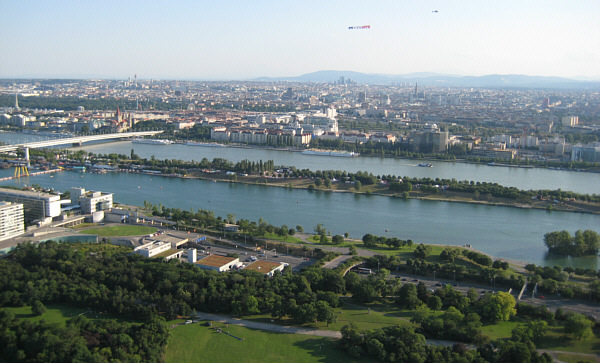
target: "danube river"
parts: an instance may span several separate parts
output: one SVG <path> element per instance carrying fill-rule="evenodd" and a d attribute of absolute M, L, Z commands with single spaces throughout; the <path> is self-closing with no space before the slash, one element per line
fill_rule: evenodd
<path fill-rule="evenodd" d="M 344 170 L 350 172 L 367 171 L 377 175 L 390 175 L 416 177 L 445 178 L 450 179 L 486 182 L 494 182 L 504 186 L 511 186 L 526 190 L 548 189 L 553 190 L 559 189 L 587 194 L 600 194 L 600 173 L 564 171 L 539 168 L 513 168 L 452 162 L 431 161 L 433 168 L 418 167 L 419 161 L 415 160 L 373 157 L 361 157 L 353 158 L 306 155 L 296 152 L 256 148 L 188 146 L 182 144 L 164 145 L 138 144 L 127 141 L 97 144 L 88 144 L 72 150 L 83 149 L 90 152 L 102 154 L 116 153 L 130 155 L 132 149 L 140 156 L 146 158 L 192 160 L 222 158 L 235 162 L 245 159 L 253 161 L 264 160 L 273 160 L 276 165 L 294 166 L 300 169 L 321 170 Z M 0 142 L 11 143 L 19 143 L 37 141 L 48 137 L 18 133 L 0 133 Z"/>
<path fill-rule="evenodd" d="M 81 148 L 87 151 L 104 154 L 115 153 L 130 155 L 132 149 L 141 157 L 146 158 L 192 160 L 199 161 L 203 159 L 223 158 L 235 162 L 245 159 L 253 161 L 264 160 L 273 160 L 275 165 L 294 166 L 300 169 L 321 170 L 342 170 L 350 172 L 367 171 L 377 175 L 387 175 L 440 178 L 486 182 L 494 182 L 504 186 L 511 186 L 526 190 L 548 189 L 553 190 L 559 189 L 590 194 L 600 194 L 600 173 L 564 171 L 539 168 L 528 169 L 524 168 L 514 168 L 451 162 L 431 161 L 433 168 L 417 166 L 420 162 L 416 160 L 373 157 L 359 157 L 355 158 L 306 155 L 299 152 L 295 152 L 267 149 L 227 147 L 188 146 L 183 144 L 163 145 L 137 144 L 126 141 L 107 144 L 86 145 Z"/>
<path fill-rule="evenodd" d="M 115 202 L 142 206 L 145 201 L 183 209 L 207 209 L 223 217 L 232 212 L 236 217 L 257 221 L 260 217 L 275 225 L 302 226 L 310 233 L 319 222 L 333 234 L 349 233 L 353 238 L 360 238 L 366 233 L 412 240 L 417 242 L 458 245 L 470 244 L 477 249 L 497 257 L 531 262 L 542 265 L 582 266 L 598 269 L 600 263 L 597 257 L 573 258 L 546 258 L 542 235 L 550 231 L 567 230 L 573 233 L 579 229 L 593 229 L 600 233 L 600 216 L 596 215 L 457 203 L 398 199 L 386 197 L 289 189 L 223 182 L 216 183 L 207 181 L 122 173 L 93 174 L 64 171 L 16 180 L 2 181 L 3 185 L 37 184 L 63 191 L 76 187 L 115 193 Z M 7 176 L 11 171 L 2 169 L 0 176 Z"/>

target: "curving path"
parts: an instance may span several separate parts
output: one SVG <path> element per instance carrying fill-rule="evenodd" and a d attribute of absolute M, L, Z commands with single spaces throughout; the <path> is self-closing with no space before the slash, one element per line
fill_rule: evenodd
<path fill-rule="evenodd" d="M 310 329 L 266 323 L 252 321 L 230 317 L 230 316 L 205 313 L 200 312 L 196 314 L 197 318 L 202 320 L 215 321 L 228 324 L 232 324 L 255 329 L 272 331 L 293 334 L 300 334 L 336 338 L 342 338 L 342 334 L 338 331 Z"/>

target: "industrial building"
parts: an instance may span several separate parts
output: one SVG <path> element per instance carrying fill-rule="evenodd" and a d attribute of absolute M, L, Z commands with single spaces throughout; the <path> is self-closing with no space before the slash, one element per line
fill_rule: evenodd
<path fill-rule="evenodd" d="M 248 270 L 252 270 L 266 275 L 272 277 L 275 272 L 278 271 L 282 272 L 284 268 L 289 264 L 285 263 L 281 263 L 265 261 L 259 260 L 261 261 L 256 261 L 250 264 L 243 269 Z"/>
<path fill-rule="evenodd" d="M 171 248 L 171 243 L 153 241 L 151 242 L 135 248 L 133 252 L 143 256 L 149 258 L 163 257 L 168 260 L 174 258 L 179 258 L 183 251 L 181 250 L 176 250 Z"/>
<path fill-rule="evenodd" d="M 74 203 L 78 203 L 81 207 L 82 213 L 87 214 L 91 214 L 97 211 L 101 211 L 108 210 L 112 209 L 113 203 L 113 193 L 104 193 L 100 191 L 87 191 L 83 188 L 71 188 L 71 197 Z"/>
<path fill-rule="evenodd" d="M 23 205 L 24 221 L 42 220 L 59 216 L 61 213 L 61 204 L 71 202 L 68 200 L 60 200 L 60 196 L 39 192 L 0 188 L 0 201 L 5 201 L 22 204 Z"/>
<path fill-rule="evenodd" d="M 195 261 L 195 265 L 203 269 L 216 271 L 221 272 L 227 271 L 232 269 L 236 267 L 240 264 L 239 258 L 230 257 L 215 255 L 210 255 L 196 262 Z M 188 254 L 189 257 L 189 251 Z"/>
<path fill-rule="evenodd" d="M 23 204 L 7 202 L 0 202 L 0 241 L 12 238 L 20 235 L 24 233 L 24 217 Z"/>
<path fill-rule="evenodd" d="M 571 161 L 600 162 L 600 142 L 596 142 L 594 143 L 589 143 L 585 145 L 579 144 L 572 147 L 571 156 Z"/>

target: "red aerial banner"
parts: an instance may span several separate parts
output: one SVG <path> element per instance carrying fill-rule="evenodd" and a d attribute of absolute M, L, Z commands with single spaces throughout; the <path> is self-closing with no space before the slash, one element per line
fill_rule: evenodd
<path fill-rule="evenodd" d="M 370 25 L 365 25 L 363 26 L 351 26 L 347 29 L 353 30 L 351 29 L 370 29 Z"/>

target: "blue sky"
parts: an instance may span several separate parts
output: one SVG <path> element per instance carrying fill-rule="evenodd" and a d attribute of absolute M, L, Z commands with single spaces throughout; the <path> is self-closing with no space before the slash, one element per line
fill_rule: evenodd
<path fill-rule="evenodd" d="M 416 72 L 434 72 L 463 75 L 508 74 L 600 78 L 600 1 L 530 1 L 442 0 L 434 1 L 374 0 L 352 1 L 305 0 L 301 1 L 180 1 L 38 1 L 0 0 L 0 77 L 40 76 L 51 77 L 75 76 L 113 78 L 124 78 L 137 74 L 139 78 L 188 79 L 244 79 L 265 76 L 294 76 L 319 70 L 349 70 L 368 73 L 402 74 Z M 349 30 L 348 26 L 371 25 L 370 30 Z"/>

